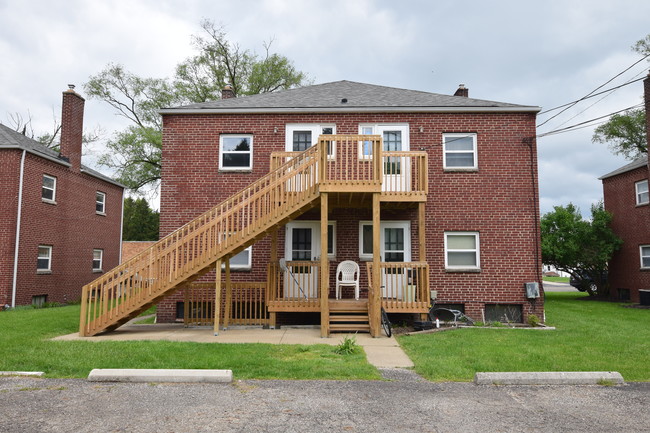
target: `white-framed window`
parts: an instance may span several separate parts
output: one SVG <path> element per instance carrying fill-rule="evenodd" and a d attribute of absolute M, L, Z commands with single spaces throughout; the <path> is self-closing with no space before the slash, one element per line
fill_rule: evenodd
<path fill-rule="evenodd" d="M 640 260 L 641 268 L 646 269 L 650 269 L 650 245 L 641 245 L 640 248 Z"/>
<path fill-rule="evenodd" d="M 406 262 L 411 260 L 410 254 L 411 250 L 410 221 L 382 221 L 380 224 L 380 260 L 384 262 Z M 360 260 L 368 261 L 373 259 L 373 226 L 371 221 L 360 221 L 359 226 L 359 256 Z"/>
<path fill-rule="evenodd" d="M 51 272 L 52 250 L 52 246 L 48 245 L 39 245 L 38 249 L 37 264 L 37 272 Z"/>
<path fill-rule="evenodd" d="M 329 135 L 336 134 L 336 124 L 286 124 L 285 145 L 285 150 L 289 152 L 301 152 L 315 145 L 320 135 Z M 328 151 L 328 155 L 332 156 L 333 152 L 330 148 Z"/>
<path fill-rule="evenodd" d="M 478 232 L 445 232 L 444 236 L 445 258 L 445 269 L 466 269 L 471 270 L 476 269 L 480 269 L 480 245 Z"/>
<path fill-rule="evenodd" d="M 220 136 L 219 155 L 219 166 L 220 170 L 251 170 L 253 163 L 253 136 L 249 134 L 224 134 Z"/>
<path fill-rule="evenodd" d="M 103 249 L 94 249 L 93 251 L 92 270 L 95 272 L 101 272 L 103 268 Z"/>
<path fill-rule="evenodd" d="M 409 124 L 405 123 L 399 123 L 387 124 L 359 124 L 359 135 L 380 135 L 383 139 L 383 151 L 409 151 L 410 147 Z M 359 143 L 359 159 L 372 159 L 372 142 L 368 141 L 364 141 Z"/>
<path fill-rule="evenodd" d="M 252 265 L 252 246 L 250 246 L 230 258 L 230 266 L 231 270 L 246 270 L 251 269 Z M 225 269 L 225 263 L 223 263 L 221 267 Z"/>
<path fill-rule="evenodd" d="M 443 135 L 443 152 L 444 156 L 443 165 L 443 169 L 454 170 L 475 170 L 478 168 L 477 153 L 477 134 L 473 133 L 447 133 Z"/>
<path fill-rule="evenodd" d="M 42 181 L 42 200 L 49 203 L 55 203 L 56 197 L 56 185 L 57 179 L 56 177 L 44 174 Z"/>
<path fill-rule="evenodd" d="M 96 213 L 101 215 L 105 215 L 106 195 L 105 193 L 98 191 L 96 193 Z"/>
<path fill-rule="evenodd" d="M 636 204 L 639 205 L 648 204 L 650 201 L 650 197 L 648 185 L 648 181 L 647 179 L 635 183 L 636 200 Z"/>

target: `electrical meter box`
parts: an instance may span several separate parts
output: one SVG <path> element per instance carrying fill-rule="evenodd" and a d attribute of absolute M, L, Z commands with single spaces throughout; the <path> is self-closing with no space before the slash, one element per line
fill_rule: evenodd
<path fill-rule="evenodd" d="M 526 295 L 527 298 L 530 299 L 538 298 L 540 297 L 539 286 L 537 282 L 527 282 L 529 283 L 525 283 Z"/>

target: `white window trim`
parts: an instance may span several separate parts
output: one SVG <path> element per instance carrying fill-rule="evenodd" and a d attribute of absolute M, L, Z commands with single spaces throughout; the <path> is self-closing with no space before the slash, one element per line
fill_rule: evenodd
<path fill-rule="evenodd" d="M 45 187 L 42 183 L 42 190 L 45 189 L 51 189 L 52 191 L 52 197 L 51 199 L 45 198 L 42 196 L 42 192 L 41 190 L 41 195 L 42 201 L 48 203 L 52 204 L 56 204 L 56 194 L 57 178 L 54 176 L 43 174 L 43 180 L 46 178 L 52 179 L 54 184 L 52 188 Z"/>
<path fill-rule="evenodd" d="M 443 147 L 443 169 L 447 171 L 478 171 L 477 133 L 443 133 L 442 141 Z M 473 166 L 461 166 L 447 167 L 446 160 L 447 153 L 469 153 L 469 151 L 447 151 L 446 147 L 446 139 L 449 138 L 454 138 L 454 137 L 458 138 L 473 137 Z"/>
<path fill-rule="evenodd" d="M 412 247 L 411 242 L 411 222 L 407 220 L 397 220 L 393 221 L 380 221 L 380 261 L 383 261 L 385 254 L 385 247 L 383 230 L 386 228 L 404 228 L 405 232 L 404 233 L 404 262 L 411 262 L 411 251 Z M 372 226 L 372 221 L 359 221 L 359 261 L 373 261 L 373 253 L 368 254 L 363 252 L 363 226 Z"/>
<path fill-rule="evenodd" d="M 243 250 L 239 253 L 235 255 L 235 256 L 242 253 L 247 251 L 248 253 L 248 261 L 246 264 L 240 265 L 230 264 L 230 269 L 233 270 L 248 270 L 252 269 L 252 245 Z M 226 262 L 222 263 L 222 269 L 225 269 L 225 263 Z"/>
<path fill-rule="evenodd" d="M 379 135 L 383 137 L 383 133 L 386 131 L 391 131 L 398 130 L 402 132 L 402 151 L 410 151 L 410 130 L 409 123 L 360 123 L 358 126 L 358 135 Z M 372 155 L 368 155 L 364 154 L 364 143 L 362 140 L 359 144 L 359 159 L 367 159 L 372 160 Z M 370 128 L 372 129 L 370 134 L 363 134 L 363 128 Z"/>
<path fill-rule="evenodd" d="M 252 171 L 253 167 L 253 159 L 254 151 L 253 134 L 221 134 L 219 138 L 219 171 L 243 171 L 248 172 Z M 223 148 L 223 138 L 248 138 L 250 145 L 250 151 L 229 151 L 225 153 L 229 154 L 231 153 L 240 154 L 250 154 L 249 166 L 245 167 L 223 167 L 223 157 L 224 153 Z"/>
<path fill-rule="evenodd" d="M 312 146 L 316 144 L 320 135 L 322 135 L 322 128 L 332 128 L 332 134 L 336 135 L 336 124 L 325 123 L 321 124 L 312 124 L 306 123 L 304 124 L 296 123 L 285 124 L 285 151 L 289 152 L 293 152 L 293 132 L 297 130 L 309 130 L 312 134 Z M 328 155 L 329 159 L 335 157 L 335 146 L 334 151 L 331 155 Z"/>
<path fill-rule="evenodd" d="M 43 259 L 47 258 L 48 260 L 48 264 L 47 268 L 39 268 L 38 265 L 38 260 L 37 263 L 37 273 L 51 273 L 52 267 L 52 253 L 53 247 L 50 245 L 39 245 L 38 247 L 39 251 L 42 247 L 43 248 L 48 250 L 48 254 L 47 257 L 41 257 L 40 254 L 40 250 L 37 255 L 37 259 Z"/>
<path fill-rule="evenodd" d="M 104 250 L 102 249 L 93 249 L 93 259 L 92 257 L 93 272 L 103 272 L 103 256 Z M 99 260 L 99 267 L 94 267 L 95 261 L 95 255 L 96 251 L 100 253 Z"/>
<path fill-rule="evenodd" d="M 468 232 L 458 231 L 454 232 L 444 232 L 444 247 L 445 269 L 452 270 L 481 270 L 480 251 L 480 237 L 479 232 L 467 231 Z M 448 265 L 448 253 L 451 251 L 448 248 L 448 235 L 463 235 L 465 236 L 470 235 L 474 235 L 476 240 L 476 249 L 472 249 L 460 250 L 457 249 L 451 250 L 453 252 L 476 252 L 476 266 L 468 266 Z"/>
<path fill-rule="evenodd" d="M 650 193 L 649 184 L 647 179 L 641 181 L 635 182 L 636 204 L 638 205 L 642 205 L 649 204 L 650 202 Z M 639 192 L 639 186 L 645 184 L 646 189 L 645 193 L 648 195 L 649 199 L 645 201 L 641 201 L 640 197 L 642 193 L 643 192 Z"/>
<path fill-rule="evenodd" d="M 292 238 L 291 229 L 296 228 L 310 228 L 317 233 L 318 240 L 318 244 L 320 244 L 320 221 L 298 220 L 300 221 L 293 221 L 286 224 L 285 245 L 285 256 L 286 260 L 291 261 L 291 255 L 292 251 L 291 248 Z M 336 260 L 336 234 L 337 236 L 336 227 L 336 221 L 328 221 L 328 232 L 332 231 L 333 240 L 332 249 L 332 253 L 328 253 L 328 259 L 332 260 Z M 315 251 L 316 255 L 320 255 L 320 251 Z M 319 249 L 320 245 L 318 245 Z"/>
<path fill-rule="evenodd" d="M 646 257 L 650 258 L 650 245 L 640 245 L 639 247 L 640 267 L 642 269 L 650 269 L 650 266 L 644 266 L 643 262 L 643 258 Z M 648 250 L 648 255 L 646 256 L 643 255 L 643 248 L 647 248 L 649 251 Z"/>
<path fill-rule="evenodd" d="M 96 191 L 96 214 L 101 215 L 106 215 L 106 193 L 100 191 Z M 101 203 L 102 205 L 102 210 L 97 210 L 97 204 L 98 204 Z M 102 200 L 101 201 L 97 199 L 97 195 L 101 195 L 102 196 Z"/>

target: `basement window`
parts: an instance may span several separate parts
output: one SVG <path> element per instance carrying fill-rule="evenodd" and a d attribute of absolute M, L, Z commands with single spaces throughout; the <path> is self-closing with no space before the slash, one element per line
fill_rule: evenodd
<path fill-rule="evenodd" d="M 518 304 L 485 304 L 484 308 L 485 322 L 522 323 L 523 319 L 522 310 L 522 305 Z"/>
<path fill-rule="evenodd" d="M 47 301 L 47 295 L 45 294 L 43 295 L 38 295 L 32 296 L 32 304 L 34 307 L 41 308 Z"/>

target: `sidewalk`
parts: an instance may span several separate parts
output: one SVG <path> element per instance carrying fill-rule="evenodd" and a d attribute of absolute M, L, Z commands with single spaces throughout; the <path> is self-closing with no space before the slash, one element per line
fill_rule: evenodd
<path fill-rule="evenodd" d="M 76 333 L 53 338 L 54 340 L 65 341 L 77 340 L 82 341 L 117 341 L 140 340 L 160 340 L 207 343 L 255 343 L 278 344 L 298 344 L 307 345 L 320 344 L 337 345 L 343 341 L 346 336 L 355 337 L 358 344 L 364 348 L 369 363 L 378 368 L 408 368 L 413 367 L 413 363 L 400 347 L 394 337 L 388 338 L 384 336 L 374 338 L 365 333 L 355 334 L 333 334 L 328 338 L 322 338 L 318 327 L 284 327 L 280 329 L 265 329 L 249 327 L 233 327 L 220 331 L 219 336 L 214 336 L 212 327 L 185 327 L 181 324 L 131 325 L 127 324 L 112 332 L 92 337 L 81 337 Z"/>

